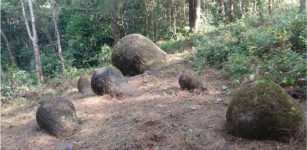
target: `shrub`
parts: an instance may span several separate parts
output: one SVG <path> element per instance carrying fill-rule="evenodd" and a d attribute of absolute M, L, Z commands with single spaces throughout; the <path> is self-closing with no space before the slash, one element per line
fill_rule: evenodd
<path fill-rule="evenodd" d="M 173 38 L 168 40 L 162 41 L 159 42 L 158 45 L 160 48 L 169 54 L 171 54 L 179 52 L 185 49 L 182 49 L 184 46 L 186 40 L 185 39 L 183 36 L 178 36 L 177 39 L 175 39 Z"/>
<path fill-rule="evenodd" d="M 267 18 L 267 20 L 257 20 L 251 21 L 252 19 L 248 18 L 239 20 L 236 22 L 223 27 L 218 28 L 212 31 L 202 35 L 200 44 L 197 49 L 197 58 L 195 63 L 198 69 L 208 66 L 213 66 L 221 69 L 225 72 L 229 73 L 234 81 L 238 82 L 242 81 L 242 77 L 249 76 L 263 77 L 272 79 L 276 82 L 283 85 L 294 85 L 300 80 L 306 80 L 306 72 L 305 61 L 306 53 L 302 53 L 306 51 L 306 29 L 304 28 L 307 24 L 306 14 L 298 14 L 290 11 L 273 18 Z"/>
<path fill-rule="evenodd" d="M 48 78 L 53 78 L 59 74 L 61 74 L 62 69 L 61 64 L 59 57 L 55 51 L 42 51 L 41 53 L 41 57 L 42 63 L 43 75 Z M 34 62 L 33 63 L 34 65 Z"/>
<path fill-rule="evenodd" d="M 8 67 L 6 71 L 1 75 L 1 95 L 3 95 L 6 99 L 4 100 L 10 100 L 19 95 L 25 92 L 30 90 L 31 87 L 32 89 L 35 83 L 34 76 L 30 73 L 27 72 L 23 70 L 21 70 L 16 67 Z"/>
<path fill-rule="evenodd" d="M 98 59 L 100 63 L 100 65 L 104 66 L 109 64 L 111 63 L 111 59 L 112 51 L 111 47 L 106 44 L 105 45 L 101 47 L 101 51 L 98 56 L 99 57 Z"/>

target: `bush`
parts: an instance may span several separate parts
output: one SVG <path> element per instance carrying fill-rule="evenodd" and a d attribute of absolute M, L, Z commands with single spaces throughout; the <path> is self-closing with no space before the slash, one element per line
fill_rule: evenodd
<path fill-rule="evenodd" d="M 112 51 L 111 47 L 105 44 L 105 45 L 101 47 L 101 51 L 98 56 L 98 59 L 100 63 L 100 65 L 104 66 L 109 64 L 111 63 L 111 59 Z"/>
<path fill-rule="evenodd" d="M 56 76 L 48 81 L 49 83 L 50 84 L 55 87 L 58 87 L 65 84 L 66 83 L 70 82 L 71 80 L 76 78 L 80 76 L 81 75 L 89 73 L 93 71 L 95 69 L 93 68 L 81 68 L 79 69 L 75 67 L 67 67 L 64 74 L 60 74 Z"/>
<path fill-rule="evenodd" d="M 43 75 L 48 78 L 53 78 L 59 74 L 61 74 L 62 69 L 61 64 L 59 57 L 55 51 L 42 51 L 41 53 L 41 57 L 42 63 Z M 34 65 L 34 62 L 33 63 Z"/>
<path fill-rule="evenodd" d="M 252 19 L 248 18 L 240 20 L 227 26 L 218 28 L 211 32 L 206 33 L 200 38 L 201 42 L 197 49 L 197 58 L 195 64 L 200 69 L 209 66 L 220 68 L 225 72 L 229 73 L 232 79 L 237 82 L 242 82 L 243 77 L 250 76 L 269 78 L 282 85 L 294 85 L 300 80 L 306 80 L 306 70 L 305 63 L 306 53 L 302 53 L 306 51 L 306 29 L 304 28 L 307 24 L 306 14 L 298 14 L 290 11 L 283 14 L 279 14 L 278 17 L 273 18 L 269 18 L 266 20 L 257 20 L 251 21 Z"/>
<path fill-rule="evenodd" d="M 185 50 L 181 48 L 184 47 L 185 41 L 186 41 L 184 37 L 182 36 L 178 36 L 177 39 L 175 39 L 173 38 L 168 40 L 162 41 L 159 42 L 158 45 L 161 49 L 169 54 L 177 53 L 178 52 L 182 52 L 180 51 Z"/>
<path fill-rule="evenodd" d="M 35 82 L 34 76 L 30 73 L 27 72 L 23 70 L 21 70 L 16 67 L 8 67 L 6 71 L 1 75 L 1 95 L 5 97 L 7 99 L 5 100 L 10 100 L 19 95 L 25 92 L 30 90 L 34 86 Z"/>
<path fill-rule="evenodd" d="M 94 67 L 99 65 L 99 58 L 96 58 L 104 44 L 113 45 L 112 30 L 112 26 L 103 24 L 100 22 L 105 22 L 111 24 L 112 20 L 108 18 L 99 20 L 93 16 L 89 16 L 81 14 L 75 14 L 70 17 L 65 30 L 65 38 L 67 41 L 67 50 L 65 54 L 66 57 L 71 60 L 73 67 L 81 68 L 90 67 Z"/>

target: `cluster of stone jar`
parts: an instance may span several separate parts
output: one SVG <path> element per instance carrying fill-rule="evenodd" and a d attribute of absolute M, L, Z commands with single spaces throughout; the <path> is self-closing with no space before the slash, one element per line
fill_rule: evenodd
<path fill-rule="evenodd" d="M 272 81 L 266 80 L 259 80 L 242 87 L 234 93 L 226 114 L 226 126 L 227 132 L 235 136 L 258 139 L 278 139 L 287 137 L 296 132 L 299 127 L 304 123 L 304 118 L 303 112 L 295 100 L 290 96 L 278 85 Z M 113 66 L 104 67 L 97 70 L 90 76 L 85 75 L 80 77 L 78 81 L 78 88 L 79 92 L 84 93 L 93 92 L 98 95 L 110 94 L 113 97 L 123 97 L 135 95 L 135 92 L 126 80 L 125 76 L 131 76 L 144 73 L 148 69 L 161 65 L 166 62 L 166 58 L 167 54 L 156 45 L 144 36 L 137 34 L 132 34 L 121 39 L 114 47 L 112 53 L 112 62 Z M 56 99 L 44 102 L 38 108 L 36 116 L 39 127 L 49 133 L 56 136 L 70 136 L 77 132 L 81 128 L 79 122 L 73 103 L 64 98 L 56 98 Z M 192 71 L 184 70 L 179 77 L 179 84 L 182 89 L 203 91 L 207 89 L 206 84 Z"/>

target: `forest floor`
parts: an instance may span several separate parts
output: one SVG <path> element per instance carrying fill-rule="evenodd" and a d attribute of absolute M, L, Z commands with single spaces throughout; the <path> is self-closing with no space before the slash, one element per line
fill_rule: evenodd
<path fill-rule="evenodd" d="M 261 140 L 263 141 L 245 139 L 234 137 L 226 133 L 225 128 L 227 106 L 231 99 L 231 93 L 239 89 L 229 81 L 223 78 L 216 69 L 206 69 L 201 72 L 200 76 L 208 86 L 209 90 L 202 93 L 195 93 L 179 89 L 178 78 L 182 70 L 191 68 L 192 57 L 187 53 L 185 54 L 171 54 L 167 65 L 155 70 L 149 71 L 141 75 L 126 78 L 138 94 L 136 96 L 119 99 L 108 96 L 96 96 L 93 94 L 87 94 L 83 95 L 78 92 L 76 86 L 77 81 L 73 80 L 62 95 L 74 103 L 78 117 L 82 120 L 82 129 L 72 137 L 66 138 L 56 138 L 45 133 L 39 130 L 36 122 L 35 115 L 38 103 L 32 103 L 28 105 L 19 105 L 1 108 L 1 150 L 21 149 L 62 150 L 73 148 L 78 149 L 85 149 L 89 150 L 94 149 L 108 150 L 115 149 L 163 149 L 168 150 L 172 149 L 215 150 L 227 149 L 231 150 L 262 149 L 260 150 L 299 149 L 305 150 L 306 142 L 305 135 L 300 137 L 294 137 L 288 142 L 284 143 L 272 140 Z M 304 105 L 305 101 L 300 104 Z"/>

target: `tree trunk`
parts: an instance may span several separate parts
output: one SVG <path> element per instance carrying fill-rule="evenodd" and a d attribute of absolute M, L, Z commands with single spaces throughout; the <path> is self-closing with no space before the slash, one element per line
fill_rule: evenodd
<path fill-rule="evenodd" d="M 245 4 L 244 0 L 241 0 L 241 7 L 240 5 L 241 9 L 240 7 L 241 17 L 244 17 L 245 13 Z"/>
<path fill-rule="evenodd" d="M 272 14 L 272 0 L 268 0 L 268 11 L 271 16 Z"/>
<path fill-rule="evenodd" d="M 21 3 L 23 16 L 25 24 L 29 38 L 32 44 L 32 35 L 28 22 L 25 11 L 23 0 L 20 0 Z"/>
<path fill-rule="evenodd" d="M 117 14 L 116 10 L 115 9 L 112 11 L 113 23 L 113 31 L 114 45 L 119 41 L 120 37 L 119 28 Z"/>
<path fill-rule="evenodd" d="M 151 19 L 147 19 L 149 18 L 147 15 L 143 18 L 145 18 L 145 24 L 146 28 L 145 29 L 145 33 L 146 37 L 149 37 L 149 34 L 150 30 L 149 32 L 150 28 L 150 23 Z"/>
<path fill-rule="evenodd" d="M 2 30 L 3 29 L 0 29 L 1 35 L 4 40 L 5 43 L 7 48 L 10 59 L 12 64 L 15 65 L 16 65 L 16 61 L 15 56 L 12 50 L 9 42 L 6 35 L 5 34 Z"/>
<path fill-rule="evenodd" d="M 54 45 L 54 41 L 53 41 L 51 36 L 49 32 L 50 31 L 43 30 L 42 31 L 46 37 L 48 41 L 51 48 L 54 49 L 55 49 Z"/>
<path fill-rule="evenodd" d="M 0 65 L 0 75 L 2 79 L 4 74 L 3 72 L 2 65 Z"/>
<path fill-rule="evenodd" d="M 155 18 L 153 22 L 154 30 L 154 42 L 156 43 L 158 41 L 159 37 L 159 28 L 156 20 Z"/>
<path fill-rule="evenodd" d="M 65 61 L 62 53 L 62 49 L 61 44 L 60 35 L 57 23 L 58 19 L 58 15 L 56 7 L 56 3 L 55 0 L 50 0 L 50 1 L 52 8 L 52 15 L 55 31 L 56 36 L 57 40 L 57 44 L 58 54 L 61 61 L 62 71 L 63 74 L 65 71 Z"/>
<path fill-rule="evenodd" d="M 41 62 L 40 52 L 38 44 L 38 39 L 36 29 L 35 22 L 35 18 L 33 8 L 32 0 L 28 0 L 29 7 L 31 19 L 31 21 L 33 36 L 32 35 L 33 39 L 33 45 L 35 56 L 36 75 L 37 79 L 39 82 L 43 81 L 42 65 Z"/>
<path fill-rule="evenodd" d="M 123 19 L 123 23 L 124 35 L 125 37 L 128 33 L 129 35 L 129 20 L 128 20 L 129 18 L 128 14 L 129 16 L 129 6 L 126 5 L 128 5 L 127 2 L 124 2 L 123 9 L 123 15 L 122 13 L 123 18 L 121 19 Z"/>
<path fill-rule="evenodd" d="M 306 11 L 306 0 L 300 0 L 300 12 L 305 13 Z"/>
<path fill-rule="evenodd" d="M 254 16 L 256 14 L 257 4 L 256 0 L 254 0 L 252 9 L 253 13 Z"/>
<path fill-rule="evenodd" d="M 27 19 L 24 6 L 23 0 L 20 0 L 22 8 L 23 15 L 25 23 L 29 37 L 31 40 L 34 51 L 35 63 L 35 69 L 37 82 L 40 83 L 43 81 L 42 65 L 41 63 L 40 52 L 38 44 L 38 40 L 37 35 L 35 24 L 35 18 L 33 8 L 32 0 L 28 0 L 29 7 L 31 19 L 32 33 L 31 35 L 31 32 Z"/>
<path fill-rule="evenodd" d="M 229 15 L 228 13 L 229 17 L 230 22 L 233 22 L 234 20 L 234 5 L 233 0 L 229 0 L 229 13 L 228 11 Z"/>
<path fill-rule="evenodd" d="M 221 15 L 225 14 L 224 13 L 224 0 L 218 0 L 219 8 L 218 9 L 218 13 Z"/>
<path fill-rule="evenodd" d="M 126 36 L 128 32 L 128 26 L 127 21 L 125 15 L 126 17 L 126 11 L 124 11 L 124 13 L 122 15 L 122 22 L 124 30 L 124 35 Z"/>
<path fill-rule="evenodd" d="M 177 0 L 172 0 L 171 7 L 171 15 L 173 30 L 173 36 L 176 40 L 177 34 L 177 30 L 176 21 L 177 13 L 176 6 Z"/>
<path fill-rule="evenodd" d="M 190 32 L 194 32 L 195 33 L 199 30 L 200 20 L 200 12 L 201 0 L 189 0 L 189 20 Z"/>

